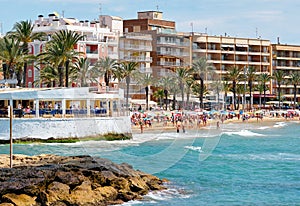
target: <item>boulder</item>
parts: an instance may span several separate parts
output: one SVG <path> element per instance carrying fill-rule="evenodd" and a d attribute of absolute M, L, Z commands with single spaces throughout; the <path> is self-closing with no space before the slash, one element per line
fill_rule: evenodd
<path fill-rule="evenodd" d="M 20 205 L 24 206 L 28 205 L 37 206 L 43 205 L 48 206 L 65 206 L 69 205 L 88 206 L 96 206 L 118 204 L 128 201 L 142 198 L 142 196 L 153 190 L 165 190 L 164 181 L 152 175 L 135 170 L 129 165 L 125 163 L 121 164 L 116 164 L 109 160 L 101 158 L 88 156 L 77 156 L 65 157 L 53 155 L 42 155 L 35 156 L 15 155 L 13 159 L 14 167 L 9 169 L 9 156 L 5 155 L 0 155 L 0 170 L 1 174 L 0 179 L 0 206 L 16 206 Z"/>

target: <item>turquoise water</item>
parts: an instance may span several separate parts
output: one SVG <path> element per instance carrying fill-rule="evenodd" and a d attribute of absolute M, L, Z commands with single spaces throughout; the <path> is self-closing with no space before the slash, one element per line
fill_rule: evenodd
<path fill-rule="evenodd" d="M 267 126 L 262 126 L 255 124 L 231 124 L 221 125 L 221 129 L 216 129 L 213 125 L 211 129 L 192 131 L 187 129 L 187 133 L 165 132 L 161 131 L 154 133 L 135 134 L 133 140 L 112 142 L 82 142 L 74 144 L 46 144 L 14 145 L 14 152 L 32 155 L 47 153 L 63 155 L 91 155 L 105 157 L 119 163 L 127 162 L 136 168 L 169 180 L 168 186 L 170 189 L 166 191 L 147 195 L 144 200 L 127 203 L 124 205 L 230 205 L 300 205 L 300 124 L 295 122 L 283 122 L 281 123 L 274 123 Z M 9 146 L 0 146 L 1 153 L 9 153 Z"/>

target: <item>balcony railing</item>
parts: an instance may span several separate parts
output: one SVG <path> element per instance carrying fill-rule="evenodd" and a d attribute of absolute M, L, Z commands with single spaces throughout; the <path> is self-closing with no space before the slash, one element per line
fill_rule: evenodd
<path fill-rule="evenodd" d="M 125 45 L 121 45 L 120 48 L 121 49 L 131 50 L 146 51 L 152 51 L 152 46 L 139 45 L 127 44 L 123 44 Z"/>
<path fill-rule="evenodd" d="M 136 62 L 152 62 L 152 57 L 135 56 L 134 56 L 127 56 L 123 57 L 119 57 L 120 61 L 121 60 Z"/>
<path fill-rule="evenodd" d="M 184 66 L 183 63 L 179 62 L 164 62 L 160 61 L 159 60 L 158 65 L 163 66 Z"/>

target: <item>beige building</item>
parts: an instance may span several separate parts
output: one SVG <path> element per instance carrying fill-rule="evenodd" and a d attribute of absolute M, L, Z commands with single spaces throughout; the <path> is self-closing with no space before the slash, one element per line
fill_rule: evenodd
<path fill-rule="evenodd" d="M 298 72 L 300 75 L 300 46 L 298 45 L 289 45 L 277 43 L 278 44 L 272 44 L 272 66 L 273 72 L 277 70 L 281 70 L 284 72 L 285 76 L 285 81 L 283 85 L 281 85 L 281 92 L 286 101 L 293 101 L 293 97 L 294 88 L 292 84 L 290 82 L 290 75 L 293 73 Z M 297 87 L 297 98 L 299 102 L 300 94 L 299 87 Z M 277 89 L 275 79 L 274 82 L 274 93 L 277 93 Z"/>
<path fill-rule="evenodd" d="M 271 42 L 268 40 L 256 39 L 242 38 L 223 36 L 211 36 L 204 34 L 197 34 L 197 33 L 193 35 L 193 60 L 197 59 L 204 56 L 210 64 L 211 63 L 215 68 L 217 73 L 222 74 L 226 73 L 230 67 L 235 66 L 240 67 L 238 68 L 251 67 L 249 66 L 255 67 L 257 74 L 267 72 L 271 74 L 271 61 L 270 48 Z"/>

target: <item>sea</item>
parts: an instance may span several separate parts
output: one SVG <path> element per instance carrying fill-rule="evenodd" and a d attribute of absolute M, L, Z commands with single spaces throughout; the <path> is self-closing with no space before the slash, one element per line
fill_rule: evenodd
<path fill-rule="evenodd" d="M 148 206 L 161 205 L 165 206 L 202 205 L 223 206 L 230 205 L 300 205 L 300 123 L 296 121 L 285 121 L 281 122 L 257 123 L 236 123 L 221 124 L 219 128 L 212 124 L 202 129 L 194 129 L 186 128 L 185 133 L 170 130 L 152 131 L 145 129 L 143 134 L 135 133 L 132 140 L 116 141 L 85 141 L 69 144 L 14 144 L 13 149 L 14 153 L 30 155 L 49 154 L 66 155 L 88 155 L 107 158 L 117 163 L 125 162 L 132 165 L 135 169 L 150 173 L 168 181 L 166 185 L 168 189 L 160 192 L 152 192 L 140 200 L 128 202 L 122 205 Z M 0 145 L 1 154 L 9 154 L 9 145 Z"/>

